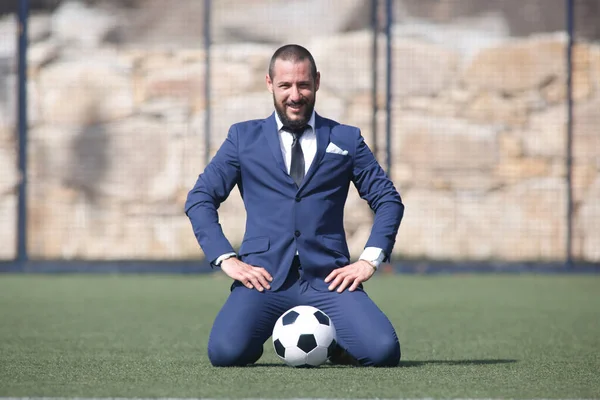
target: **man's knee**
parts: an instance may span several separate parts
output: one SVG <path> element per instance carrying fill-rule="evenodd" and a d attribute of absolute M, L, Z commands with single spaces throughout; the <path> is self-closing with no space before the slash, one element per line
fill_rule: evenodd
<path fill-rule="evenodd" d="M 240 343 L 240 341 L 218 339 L 210 338 L 208 346 L 208 356 L 210 361 L 213 366 L 219 367 L 242 366 L 254 363 L 262 356 L 264 346 L 251 343 Z"/>
<path fill-rule="evenodd" d="M 369 350 L 366 359 L 360 360 L 362 365 L 366 366 L 385 367 L 394 367 L 398 365 L 401 357 L 400 345 L 396 336 L 394 335 L 383 335 L 378 338 L 374 338 L 368 347 Z"/>

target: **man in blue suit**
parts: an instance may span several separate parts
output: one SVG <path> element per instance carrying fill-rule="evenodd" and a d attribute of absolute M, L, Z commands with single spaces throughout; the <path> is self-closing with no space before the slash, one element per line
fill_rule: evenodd
<path fill-rule="evenodd" d="M 362 285 L 391 254 L 404 209 L 399 193 L 378 163 L 362 137 L 359 129 L 321 117 L 313 110 L 321 79 L 313 57 L 305 48 L 297 45 L 287 45 L 278 49 L 272 57 L 266 79 L 268 89 L 273 95 L 275 111 L 270 117 L 238 123 L 231 126 L 227 138 L 188 194 L 185 211 L 191 222 L 195 236 L 208 259 L 234 280 L 229 297 L 215 319 L 208 343 L 209 359 L 214 366 L 240 366 L 254 363 L 262 356 L 264 342 L 270 337 L 276 320 L 287 310 L 297 305 L 313 305 L 330 316 L 336 328 L 339 349 L 331 358 L 332 362 L 369 366 L 396 366 L 400 358 L 400 345 L 392 324 L 365 292 Z M 362 198 L 367 201 L 374 213 L 374 221 L 370 236 L 358 261 L 351 263 L 343 225 L 343 214 L 350 183 L 354 184 Z M 237 254 L 224 235 L 216 211 L 237 184 L 242 196 L 247 214 L 245 235 Z"/>

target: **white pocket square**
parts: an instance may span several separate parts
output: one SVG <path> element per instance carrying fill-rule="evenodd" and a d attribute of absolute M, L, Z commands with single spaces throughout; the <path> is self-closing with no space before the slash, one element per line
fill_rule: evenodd
<path fill-rule="evenodd" d="M 343 150 L 336 145 L 332 142 L 331 141 L 326 149 L 326 153 L 332 153 L 342 155 L 347 155 L 348 153 L 348 151 L 347 150 Z"/>

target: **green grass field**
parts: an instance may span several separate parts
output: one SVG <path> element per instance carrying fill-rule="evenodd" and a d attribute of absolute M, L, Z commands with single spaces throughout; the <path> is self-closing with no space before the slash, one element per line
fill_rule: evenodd
<path fill-rule="evenodd" d="M 315 369 L 294 369 L 283 365 L 277 358 L 269 340 L 265 345 L 265 354 L 256 366 L 243 368 L 215 368 L 210 366 L 205 351 L 212 321 L 228 292 L 229 282 L 222 276 L 157 276 L 107 275 L 87 276 L 0 275 L 0 397 L 86 397 L 257 398 L 600 398 L 600 276 L 465 275 L 433 276 L 390 275 L 373 278 L 366 286 L 368 292 L 392 320 L 401 341 L 403 360 L 398 368 L 362 368 L 326 366 Z"/>

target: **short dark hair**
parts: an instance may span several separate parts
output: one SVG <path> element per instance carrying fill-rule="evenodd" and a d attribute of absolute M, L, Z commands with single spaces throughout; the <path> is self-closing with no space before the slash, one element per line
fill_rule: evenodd
<path fill-rule="evenodd" d="M 313 79 L 316 79 L 317 73 L 317 69 L 316 64 L 313 57 L 309 51 L 305 48 L 299 45 L 295 44 L 289 44 L 283 46 L 276 50 L 272 57 L 270 61 L 268 73 L 270 78 L 273 79 L 274 73 L 274 66 L 277 59 L 284 61 L 290 61 L 294 62 L 303 61 L 308 59 L 310 64 L 310 73 Z"/>

